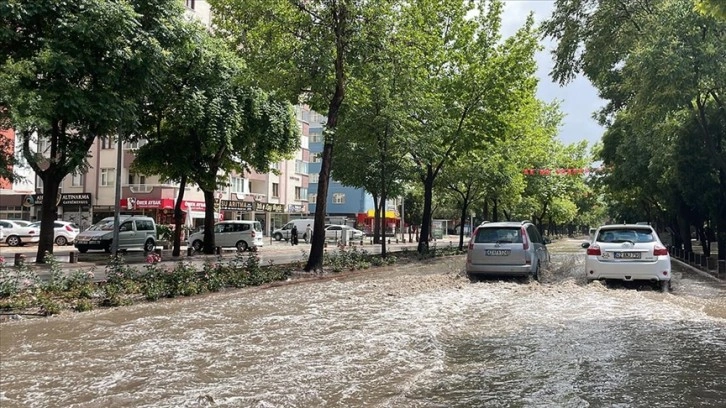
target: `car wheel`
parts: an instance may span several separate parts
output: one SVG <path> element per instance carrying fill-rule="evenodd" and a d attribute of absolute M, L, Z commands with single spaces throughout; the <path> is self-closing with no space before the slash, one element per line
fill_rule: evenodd
<path fill-rule="evenodd" d="M 150 239 L 146 241 L 144 245 L 144 251 L 147 252 L 152 252 L 155 250 L 156 246 L 153 240 Z"/>
<path fill-rule="evenodd" d="M 7 245 L 13 247 L 21 245 L 21 241 L 19 237 L 14 235 L 10 235 L 6 240 Z"/>
<path fill-rule="evenodd" d="M 55 239 L 55 243 L 60 246 L 64 246 L 67 245 L 67 239 L 63 236 L 59 236 Z"/>
<path fill-rule="evenodd" d="M 195 251 L 200 252 L 203 248 L 203 242 L 199 240 L 195 240 L 192 244 L 192 246 Z"/>
<path fill-rule="evenodd" d="M 278 233 L 275 233 L 274 235 L 274 239 L 277 241 L 281 241 L 282 239 L 282 234 Z"/>
<path fill-rule="evenodd" d="M 467 272 L 466 275 L 469 280 L 471 283 L 475 283 L 479 281 L 479 277 L 478 279 L 477 275 L 473 274 Z"/>
<path fill-rule="evenodd" d="M 660 288 L 662 293 L 668 293 L 670 288 L 670 281 L 660 281 Z"/>
<path fill-rule="evenodd" d="M 104 247 L 104 252 L 107 253 L 111 253 L 112 246 L 112 242 L 110 240 Z"/>
<path fill-rule="evenodd" d="M 236 243 L 236 247 L 238 251 L 243 252 L 247 250 L 248 248 L 248 244 L 244 241 L 239 241 Z"/>
<path fill-rule="evenodd" d="M 539 282 L 541 279 L 541 268 L 539 263 L 537 263 L 537 266 L 534 273 L 533 278 L 534 280 Z"/>
<path fill-rule="evenodd" d="M 88 247 L 84 246 L 78 246 L 77 249 L 80 253 L 86 253 L 88 251 Z"/>

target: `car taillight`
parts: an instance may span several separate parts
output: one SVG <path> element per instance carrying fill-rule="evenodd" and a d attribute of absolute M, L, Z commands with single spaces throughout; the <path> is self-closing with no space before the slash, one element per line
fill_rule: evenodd
<path fill-rule="evenodd" d="M 69 232 L 73 232 L 73 228 L 69 225 L 65 225 L 65 230 Z"/>
<path fill-rule="evenodd" d="M 654 248 L 653 256 L 659 256 L 668 255 L 668 250 L 664 247 L 657 245 Z"/>
<path fill-rule="evenodd" d="M 528 250 L 529 246 L 528 238 L 527 237 L 526 230 L 523 226 L 521 229 L 522 240 L 523 242 L 523 250 Z"/>
<path fill-rule="evenodd" d="M 33 235 L 36 234 L 36 231 L 32 230 L 29 230 L 29 235 Z"/>
<path fill-rule="evenodd" d="M 474 231 L 471 237 L 468 245 L 468 249 L 471 250 L 473 249 L 474 241 L 477 235 L 478 231 L 479 228 L 477 227 Z"/>
<path fill-rule="evenodd" d="M 254 238 L 256 234 L 254 230 L 252 231 L 251 232 L 251 237 Z"/>
<path fill-rule="evenodd" d="M 587 248 L 587 255 L 600 256 L 601 256 L 601 250 L 599 246 L 595 245 Z"/>

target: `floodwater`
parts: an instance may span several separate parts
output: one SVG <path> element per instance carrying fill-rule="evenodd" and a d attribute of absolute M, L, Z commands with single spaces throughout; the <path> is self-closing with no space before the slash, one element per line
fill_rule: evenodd
<path fill-rule="evenodd" d="M 666 294 L 643 288 L 606 287 L 598 283 L 587 285 L 580 279 L 582 264 L 575 255 L 557 255 L 542 284 L 492 280 L 472 284 L 460 274 L 464 258 L 440 260 L 428 264 L 264 289 L 246 289 L 205 296 L 32 320 L 11 321 L 0 326 L 0 407 L 15 407 L 587 407 L 725 407 L 726 398 L 726 288 L 722 283 L 685 271 L 675 271 L 674 292 Z"/>

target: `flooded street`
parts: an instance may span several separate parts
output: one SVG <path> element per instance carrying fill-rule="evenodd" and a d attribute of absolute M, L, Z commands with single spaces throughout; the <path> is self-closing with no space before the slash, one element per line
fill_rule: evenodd
<path fill-rule="evenodd" d="M 32 320 L 13 321 L 0 325 L 0 407 L 403 407 L 723 407 L 726 396 L 726 288 L 723 283 L 674 267 L 673 293 L 584 283 L 581 255 L 562 253 L 553 255 L 553 266 L 541 284 L 512 280 L 471 283 L 461 274 L 464 257 L 441 259 L 429 263 L 263 289 L 246 289 L 190 298 Z"/>

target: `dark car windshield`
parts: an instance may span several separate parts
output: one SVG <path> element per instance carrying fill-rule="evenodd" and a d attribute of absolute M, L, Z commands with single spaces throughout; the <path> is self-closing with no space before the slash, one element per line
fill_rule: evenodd
<path fill-rule="evenodd" d="M 102 221 L 90 227 L 88 230 L 93 231 L 100 231 L 113 230 L 114 222 L 114 220 L 110 220 L 108 221 Z"/>
<path fill-rule="evenodd" d="M 474 243 L 522 243 L 521 227 L 500 227 L 498 228 L 480 228 L 477 232 Z"/>
<path fill-rule="evenodd" d="M 625 228 L 621 228 L 617 229 L 609 229 L 601 230 L 596 241 L 602 242 L 619 243 L 627 242 L 638 243 L 647 243 L 656 241 L 656 237 L 651 229 Z"/>

